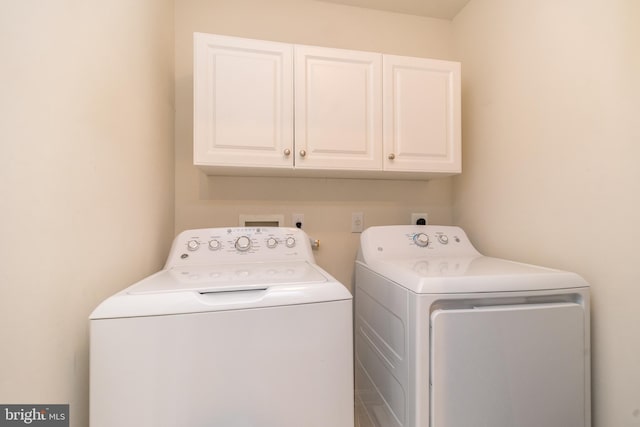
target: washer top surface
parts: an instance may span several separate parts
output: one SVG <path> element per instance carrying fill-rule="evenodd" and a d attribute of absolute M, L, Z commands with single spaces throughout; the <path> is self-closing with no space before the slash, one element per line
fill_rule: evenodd
<path fill-rule="evenodd" d="M 144 279 L 127 289 L 127 293 L 133 295 L 174 292 L 196 291 L 202 293 L 227 292 L 245 290 L 259 289 L 271 286 L 277 286 L 301 284 L 326 283 L 329 279 L 316 266 L 305 261 L 292 261 L 290 262 L 267 262 L 232 264 L 181 266 L 163 270 L 156 274 Z"/>
<path fill-rule="evenodd" d="M 425 294 L 498 292 L 561 289 L 587 287 L 588 285 L 581 277 L 574 273 L 484 256 L 475 249 L 462 229 L 457 226 L 386 226 L 369 228 L 362 233 L 357 263 L 383 276 L 416 293 Z"/>
<path fill-rule="evenodd" d="M 164 269 L 147 277 L 109 298 L 97 307 L 91 315 L 91 319 L 150 316 L 271 307 L 352 299 L 349 291 L 315 263 L 308 236 L 302 230 L 289 228 L 256 227 L 252 228 L 215 228 L 184 231 L 175 238 Z"/>

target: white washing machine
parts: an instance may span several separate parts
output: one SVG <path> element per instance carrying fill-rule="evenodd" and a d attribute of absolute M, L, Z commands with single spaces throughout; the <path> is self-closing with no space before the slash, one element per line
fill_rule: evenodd
<path fill-rule="evenodd" d="M 91 315 L 90 427 L 354 427 L 353 403 L 352 296 L 346 288 L 315 264 L 308 236 L 301 230 L 280 228 L 214 228 L 184 231 L 175 239 L 165 268 L 104 301 Z"/>
<path fill-rule="evenodd" d="M 361 245 L 356 264 L 355 317 L 356 364 L 356 419 L 360 427 L 590 427 L 590 352 L 589 285 L 577 274 L 482 256 L 472 245 L 461 228 L 446 226 L 389 226 L 368 228 L 361 236 Z"/>

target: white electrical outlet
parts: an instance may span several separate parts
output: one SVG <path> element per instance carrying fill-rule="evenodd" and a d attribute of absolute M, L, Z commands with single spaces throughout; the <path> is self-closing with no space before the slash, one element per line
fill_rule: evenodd
<path fill-rule="evenodd" d="M 427 213 L 412 213 L 411 216 L 411 225 L 418 225 L 419 220 L 424 220 L 424 224 L 422 225 L 427 225 L 428 223 L 428 217 Z"/>
<path fill-rule="evenodd" d="M 363 231 L 364 225 L 364 216 L 362 212 L 353 212 L 352 214 L 351 229 L 352 233 L 359 233 Z"/>
<path fill-rule="evenodd" d="M 292 226 L 294 227 L 303 228 L 304 222 L 304 214 L 300 213 L 293 213 L 292 216 Z"/>

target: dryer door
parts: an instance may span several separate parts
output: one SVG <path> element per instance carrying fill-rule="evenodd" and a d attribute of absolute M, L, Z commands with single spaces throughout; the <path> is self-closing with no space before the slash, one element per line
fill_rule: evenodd
<path fill-rule="evenodd" d="M 501 427 L 584 427 L 586 402 L 585 315 L 583 307 L 575 303 L 550 303 L 435 310 L 431 315 L 431 427 L 478 427 L 482 426 Z"/>

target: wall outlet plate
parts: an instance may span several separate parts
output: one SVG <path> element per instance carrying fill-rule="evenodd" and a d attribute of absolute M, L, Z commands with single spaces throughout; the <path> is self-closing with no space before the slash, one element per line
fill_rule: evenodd
<path fill-rule="evenodd" d="M 428 223 L 428 217 L 427 213 L 412 213 L 411 216 L 411 220 L 410 224 L 413 225 L 420 225 L 419 222 L 422 218 L 424 220 L 424 224 L 421 225 L 427 225 Z"/>
<path fill-rule="evenodd" d="M 292 227 L 303 228 L 304 222 L 304 214 L 300 213 L 293 213 L 292 216 Z"/>
<path fill-rule="evenodd" d="M 352 233 L 360 233 L 363 231 L 364 225 L 364 214 L 361 212 L 353 212 L 352 214 L 351 229 Z"/>

